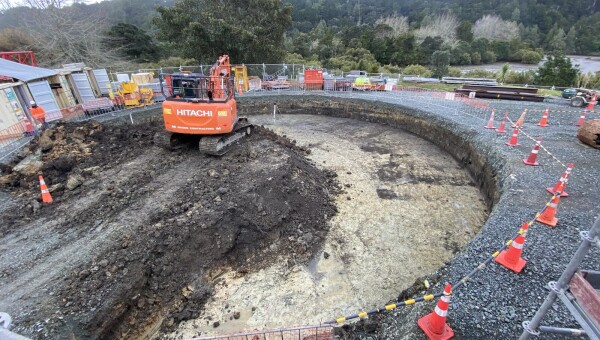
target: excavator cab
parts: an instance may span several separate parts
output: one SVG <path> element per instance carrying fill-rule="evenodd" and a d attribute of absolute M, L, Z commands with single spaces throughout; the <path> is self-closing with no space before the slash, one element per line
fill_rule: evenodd
<path fill-rule="evenodd" d="M 211 69 L 209 76 L 201 73 L 181 72 L 161 75 L 161 88 L 166 98 L 162 106 L 163 116 L 166 133 L 155 136 L 155 143 L 171 148 L 176 148 L 181 141 L 193 139 L 199 139 L 200 150 L 207 154 L 221 155 L 227 152 L 232 143 L 251 133 L 252 127 L 244 117 L 240 119 L 237 115 L 237 108 L 235 98 L 235 79 L 230 76 L 229 58 L 223 55 Z M 166 85 L 168 93 L 164 93 L 163 78 Z"/>
<path fill-rule="evenodd" d="M 235 90 L 234 92 L 235 80 L 231 77 L 220 77 L 216 80 L 211 77 L 196 73 L 174 73 L 165 77 L 167 81 L 167 87 L 170 93 L 165 97 L 171 100 L 175 100 L 199 102 L 206 102 L 217 101 L 226 102 L 234 98 Z"/>

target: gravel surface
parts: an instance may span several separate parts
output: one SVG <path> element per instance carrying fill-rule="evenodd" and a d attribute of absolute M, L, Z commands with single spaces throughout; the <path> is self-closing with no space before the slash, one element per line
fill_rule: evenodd
<path fill-rule="evenodd" d="M 300 106 L 313 106 L 315 114 L 330 114 L 384 122 L 421 134 L 424 130 L 399 120 L 424 120 L 453 134 L 458 135 L 485 160 L 485 166 L 491 170 L 497 193 L 487 192 L 494 207 L 482 230 L 460 254 L 439 270 L 427 276 L 430 282 L 437 282 L 429 290 L 419 289 L 423 285 L 415 284 L 414 288 L 399 296 L 403 299 L 441 291 L 444 282 L 456 282 L 503 245 L 504 241 L 514 237 L 522 222 L 530 221 L 552 196 L 544 188 L 554 185 L 565 169 L 562 164 L 572 162 L 575 166 L 566 190 L 572 195 L 561 200 L 558 210 L 559 224 L 553 229 L 535 222 L 528 235 L 523 255 L 528 262 L 523 272 L 517 274 L 493 263 L 454 293 L 448 319 L 458 338 L 472 339 L 515 338 L 522 332 L 521 322 L 531 318 L 547 294 L 546 283 L 558 279 L 580 242 L 579 231 L 589 229 L 598 215 L 600 164 L 598 151 L 582 144 L 576 138 L 576 123 L 581 111 L 570 107 L 560 100 L 543 103 L 533 103 L 502 101 L 489 101 L 489 108 L 479 109 L 447 100 L 436 99 L 426 95 L 407 95 L 337 94 L 341 98 L 281 97 L 276 98 L 281 113 L 292 113 Z M 344 327 L 340 333 L 348 338 L 381 339 L 421 339 L 425 337 L 416 326 L 416 320 L 432 311 L 436 303 L 430 302 L 387 313 Z M 529 155 L 534 142 L 521 134 L 519 147 L 512 148 L 504 145 L 510 134 L 500 135 L 484 128 L 492 108 L 497 109 L 496 117 L 501 117 L 503 112 L 508 111 L 512 120 L 516 120 L 525 108 L 529 110 L 522 131 L 535 138 L 543 137 L 543 144 L 560 162 L 541 150 L 538 160 L 542 165 L 538 167 L 525 166 L 521 160 Z M 574 319 L 558 301 L 544 320 L 543 324 L 561 327 L 575 327 Z M 592 249 L 581 267 L 596 270 L 600 268 L 598 249 Z M 446 143 L 441 136 L 423 135 L 456 156 L 461 150 Z M 546 106 L 550 109 L 550 127 L 544 128 L 536 126 Z M 274 99 L 249 99 L 249 101 L 270 101 Z M 541 338 L 559 338 L 545 333 Z M 461 159 L 468 166 L 472 159 Z M 363 109 L 352 108 L 354 103 Z M 489 191 L 493 191 L 493 185 L 488 185 Z M 357 306 L 357 312 L 366 307 Z"/>

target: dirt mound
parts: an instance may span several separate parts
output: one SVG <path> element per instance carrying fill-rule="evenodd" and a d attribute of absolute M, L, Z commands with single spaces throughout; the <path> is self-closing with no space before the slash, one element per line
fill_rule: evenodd
<path fill-rule="evenodd" d="M 600 119 L 596 119 L 585 122 L 583 126 L 579 130 L 577 135 L 578 139 L 584 143 L 589 145 L 595 148 L 600 149 Z"/>
<path fill-rule="evenodd" d="M 94 123 L 61 125 L 45 132 L 31 144 L 19 159 L 3 169 L 2 186 L 16 197 L 17 203 L 28 208 L 6 210 L 0 213 L 3 223 L 0 229 L 5 234 L 26 235 L 24 243 L 41 242 L 32 247 L 32 259 L 22 259 L 20 263 L 0 264 L 0 284 L 8 291 L 22 289 L 20 280 L 35 273 L 40 264 L 57 262 L 61 266 L 54 277 L 47 273 L 38 279 L 46 282 L 49 293 L 41 297 L 26 291 L 21 299 L 39 307 L 36 311 L 11 311 L 16 318 L 17 331 L 36 338 L 126 338 L 146 336 L 161 328 L 168 328 L 183 320 L 196 317 L 223 269 L 232 267 L 241 273 L 259 270 L 274 261 L 286 261 L 290 266 L 308 261 L 319 248 L 328 230 L 328 221 L 336 212 L 330 194 L 338 190 L 334 173 L 320 171 L 304 158 L 303 151 L 288 140 L 261 128 L 222 158 L 202 156 L 193 146 L 172 153 L 151 145 L 152 135 L 161 127 L 156 121 L 132 126 L 113 126 Z M 56 202 L 50 206 L 38 205 L 37 173 L 43 173 Z"/>

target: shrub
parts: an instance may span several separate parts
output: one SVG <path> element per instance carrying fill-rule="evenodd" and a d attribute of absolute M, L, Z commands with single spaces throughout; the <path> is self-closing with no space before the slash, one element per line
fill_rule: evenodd
<path fill-rule="evenodd" d="M 431 77 L 432 75 L 432 71 L 425 67 L 421 65 L 409 65 L 403 70 L 403 74 L 406 75 L 413 75 L 423 77 Z"/>
<path fill-rule="evenodd" d="M 474 78 L 496 78 L 496 72 L 490 71 L 483 69 L 474 69 L 476 70 L 471 70 L 467 72 L 466 71 L 465 77 Z"/>
<path fill-rule="evenodd" d="M 510 71 L 506 74 L 505 79 L 505 83 L 512 84 L 529 84 L 533 83 L 534 77 L 534 71 L 530 70 L 528 71 L 521 72 L 515 71 Z"/>
<path fill-rule="evenodd" d="M 482 60 L 481 54 L 478 52 L 474 52 L 472 53 L 471 54 L 471 60 L 472 64 L 477 65 L 481 64 Z"/>
<path fill-rule="evenodd" d="M 494 52 L 490 51 L 485 51 L 482 55 L 482 62 L 485 63 L 493 63 L 497 61 L 496 56 Z"/>
<path fill-rule="evenodd" d="M 456 67 L 448 67 L 448 72 L 447 70 L 446 76 L 453 77 L 462 77 L 462 72 L 460 68 Z"/>
<path fill-rule="evenodd" d="M 380 70 L 380 71 L 388 73 L 401 73 L 402 71 L 401 67 L 394 65 L 388 64 L 390 65 L 384 65 Z"/>
<path fill-rule="evenodd" d="M 529 64 L 538 64 L 542 59 L 542 55 L 534 51 L 528 51 L 524 53 L 523 54 L 521 60 L 522 63 Z"/>

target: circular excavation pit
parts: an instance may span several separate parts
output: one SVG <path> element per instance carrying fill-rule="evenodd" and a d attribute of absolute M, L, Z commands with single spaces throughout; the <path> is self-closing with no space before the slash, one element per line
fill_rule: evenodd
<path fill-rule="evenodd" d="M 251 122 L 274 131 L 257 128 L 256 133 L 221 158 L 202 156 L 191 146 L 171 153 L 151 145 L 153 133 L 163 128 L 156 118 L 134 125 L 61 125 L 47 132 L 24 151 L 29 160 L 2 179 L 2 251 L 0 257 L 0 310 L 9 312 L 15 320 L 17 332 L 35 338 L 145 338 L 153 335 L 174 338 L 324 322 L 340 315 L 380 305 L 392 299 L 422 276 L 431 273 L 461 249 L 478 232 L 486 217 L 487 203 L 463 166 L 433 144 L 401 130 L 358 120 L 309 115 L 282 115 L 273 120 L 272 116 L 250 116 Z M 41 169 L 56 201 L 52 206 L 38 205 L 37 173 Z"/>

